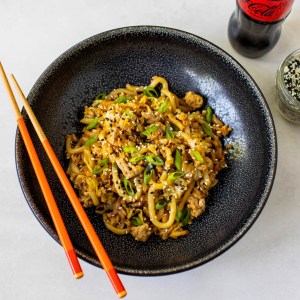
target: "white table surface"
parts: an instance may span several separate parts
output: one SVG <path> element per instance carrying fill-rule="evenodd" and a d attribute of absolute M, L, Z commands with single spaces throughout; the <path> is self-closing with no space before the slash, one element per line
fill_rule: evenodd
<path fill-rule="evenodd" d="M 127 299 L 226 299 L 234 300 L 247 299 L 300 299 L 300 130 L 300 126 L 293 125 L 284 120 L 276 109 L 274 83 L 276 71 L 281 61 L 291 52 L 300 47 L 300 1 L 296 0 L 292 12 L 284 24 L 281 38 L 277 45 L 270 53 L 259 59 L 247 59 L 236 53 L 230 45 L 227 36 L 227 26 L 229 18 L 235 7 L 235 1 L 208 0 L 158 0 L 112 0 L 108 1 L 94 0 L 79 1 L 75 0 L 57 0 L 47 1 L 35 0 L 19 1 L 0 0 L 0 59 L 7 72 L 15 74 L 26 95 L 45 68 L 59 55 L 73 45 L 90 36 L 110 29 L 132 25 L 157 25 L 171 27 L 187 31 L 202 37 L 218 45 L 240 62 L 255 80 L 263 92 L 272 112 L 277 131 L 279 152 L 277 173 L 271 195 L 262 213 L 250 230 L 239 242 L 222 255 L 207 264 L 182 273 L 160 277 L 140 277 L 125 275 L 119 275 L 128 292 Z M 0 118 L 1 122 L 0 137 L 1 144 L 0 161 L 0 299 L 44 300 L 61 299 L 83 300 L 90 299 L 113 299 L 117 298 L 103 270 L 81 261 L 85 276 L 79 280 L 73 279 L 62 248 L 44 231 L 28 207 L 19 184 L 15 166 L 15 155 L 14 148 L 16 125 L 13 114 L 1 81 L 0 88 Z"/>

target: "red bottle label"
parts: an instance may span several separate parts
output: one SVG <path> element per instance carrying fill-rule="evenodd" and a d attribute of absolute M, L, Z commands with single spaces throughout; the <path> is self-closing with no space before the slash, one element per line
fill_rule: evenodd
<path fill-rule="evenodd" d="M 291 10 L 294 0 L 237 0 L 240 7 L 249 17 L 258 21 L 267 22 L 275 22 L 279 20 L 283 19 L 288 15 Z"/>

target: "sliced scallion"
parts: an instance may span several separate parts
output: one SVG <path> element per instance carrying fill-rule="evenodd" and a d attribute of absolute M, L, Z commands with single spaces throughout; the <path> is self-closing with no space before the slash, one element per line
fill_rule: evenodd
<path fill-rule="evenodd" d="M 164 113 L 168 110 L 169 106 L 169 103 L 166 99 L 165 102 L 164 100 L 160 106 L 159 106 L 158 110 L 160 113 Z"/>
<path fill-rule="evenodd" d="M 125 189 L 128 195 L 133 196 L 135 195 L 133 194 L 135 194 L 133 189 L 132 186 L 131 181 L 126 178 L 124 178 L 123 181 Z"/>
<path fill-rule="evenodd" d="M 123 146 L 123 151 L 127 153 L 133 153 L 138 151 L 138 149 L 134 146 Z"/>
<path fill-rule="evenodd" d="M 158 94 L 157 92 L 153 87 L 147 86 L 143 91 L 144 94 L 149 97 L 153 97 L 158 98 Z"/>
<path fill-rule="evenodd" d="M 140 161 L 145 159 L 145 156 L 143 155 L 139 155 L 134 157 L 133 157 L 128 161 L 131 163 L 135 164 L 139 162 L 140 162 Z"/>
<path fill-rule="evenodd" d="M 131 223 L 135 226 L 139 226 L 143 225 L 143 222 L 139 217 L 135 216 L 130 219 Z"/>
<path fill-rule="evenodd" d="M 181 171 L 182 159 L 181 154 L 179 149 L 176 149 L 175 154 L 175 166 L 177 169 L 177 170 Z"/>
<path fill-rule="evenodd" d="M 168 177 L 169 180 L 174 181 L 178 179 L 183 176 L 184 176 L 184 172 L 180 171 L 177 171 L 170 173 Z"/>
<path fill-rule="evenodd" d="M 212 114 L 213 112 L 211 107 L 209 105 L 206 110 L 206 120 L 208 124 L 210 124 L 212 120 Z"/>
<path fill-rule="evenodd" d="M 198 161 L 202 163 L 204 162 L 204 160 L 202 156 L 197 150 L 193 150 L 192 153 L 196 159 Z"/>
<path fill-rule="evenodd" d="M 126 109 L 123 113 L 130 117 L 131 118 L 135 116 L 135 115 L 130 109 Z"/>
<path fill-rule="evenodd" d="M 205 134 L 211 137 L 213 137 L 213 133 L 212 128 L 209 126 L 210 125 L 204 122 L 202 126 L 202 128 Z"/>
<path fill-rule="evenodd" d="M 100 92 L 100 93 L 96 95 L 95 100 L 104 100 L 106 97 L 107 96 L 106 93 L 102 92 Z"/>
<path fill-rule="evenodd" d="M 145 158 L 147 161 L 153 165 L 164 165 L 164 161 L 160 156 L 156 155 L 147 155 Z"/>
<path fill-rule="evenodd" d="M 99 118 L 97 117 L 95 117 L 87 127 L 87 130 L 91 130 L 91 129 L 95 128 L 98 123 Z"/>
<path fill-rule="evenodd" d="M 153 173 L 153 166 L 151 164 L 147 164 L 149 165 L 145 168 L 144 173 L 144 182 L 145 184 L 149 184 L 150 180 L 151 180 Z"/>
<path fill-rule="evenodd" d="M 177 208 L 176 213 L 175 220 L 178 222 L 180 222 L 182 217 L 182 211 L 178 209 Z"/>
<path fill-rule="evenodd" d="M 89 146 L 96 142 L 98 139 L 98 135 L 96 135 L 88 139 L 85 143 L 86 146 Z"/>
<path fill-rule="evenodd" d="M 131 96 L 121 96 L 117 98 L 114 102 L 116 104 L 125 103 L 130 100 Z"/>
<path fill-rule="evenodd" d="M 162 209 L 163 207 L 167 205 L 168 201 L 164 199 L 160 200 L 156 203 L 155 208 L 158 210 Z"/>
<path fill-rule="evenodd" d="M 154 132 L 156 129 L 157 131 L 158 126 L 154 125 L 153 125 L 149 127 L 144 131 L 141 133 L 147 136 Z"/>
<path fill-rule="evenodd" d="M 190 218 L 190 213 L 188 208 L 187 207 L 183 210 L 181 218 L 180 222 L 181 221 L 184 227 L 185 226 L 187 225 Z"/>
<path fill-rule="evenodd" d="M 174 139 L 174 135 L 173 128 L 169 125 L 167 125 L 166 128 L 166 138 L 169 139 Z"/>
<path fill-rule="evenodd" d="M 106 169 L 108 164 L 109 160 L 108 158 L 103 158 L 105 159 L 100 160 L 96 166 L 94 168 L 92 172 L 95 175 L 99 174 L 101 172 L 105 169 Z"/>

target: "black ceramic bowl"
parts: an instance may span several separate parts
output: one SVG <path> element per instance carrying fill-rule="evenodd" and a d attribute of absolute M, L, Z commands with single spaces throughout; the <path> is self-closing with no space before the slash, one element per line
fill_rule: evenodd
<path fill-rule="evenodd" d="M 273 121 L 267 104 L 261 92 L 249 74 L 231 57 L 222 50 L 209 42 L 191 34 L 173 29 L 148 26 L 140 26 L 117 29 L 99 34 L 81 42 L 64 53 L 52 63 L 40 77 L 33 87 L 28 97 L 31 106 L 64 168 L 68 167 L 65 155 L 65 134 L 79 132 L 82 128 L 79 122 L 85 105 L 91 104 L 94 96 L 100 91 L 108 91 L 126 84 L 147 85 L 153 75 L 165 76 L 172 91 L 182 96 L 186 91 L 190 90 L 203 94 L 218 116 L 233 128 L 232 134 L 224 141 L 233 144 L 234 148 L 228 160 L 228 168 L 219 174 L 219 184 L 212 190 L 207 202 L 207 208 L 204 214 L 189 227 L 190 234 L 185 237 L 163 241 L 157 236 L 152 237 L 145 243 L 135 241 L 131 236 L 117 236 L 106 229 L 100 217 L 91 210 L 86 211 L 118 272 L 137 275 L 162 275 L 190 269 L 211 260 L 229 248 L 244 235 L 257 218 L 268 198 L 275 175 L 277 156 L 276 136 Z M 92 248 L 58 180 L 28 119 L 25 117 L 26 123 L 42 162 L 59 207 L 76 250 L 79 256 L 90 263 L 100 266 Z M 28 204 L 41 224 L 56 241 L 59 241 L 19 132 L 16 134 L 16 163 L 21 185 Z"/>

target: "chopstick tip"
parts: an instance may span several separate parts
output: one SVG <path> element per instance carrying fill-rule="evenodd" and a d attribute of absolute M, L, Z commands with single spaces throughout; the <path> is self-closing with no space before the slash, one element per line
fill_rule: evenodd
<path fill-rule="evenodd" d="M 74 274 L 75 279 L 79 279 L 83 277 L 84 273 L 83 275 L 83 272 L 79 272 L 79 273 Z"/>
<path fill-rule="evenodd" d="M 118 293 L 118 297 L 121 298 L 125 297 L 127 294 L 126 290 L 121 291 L 123 292 Z"/>

